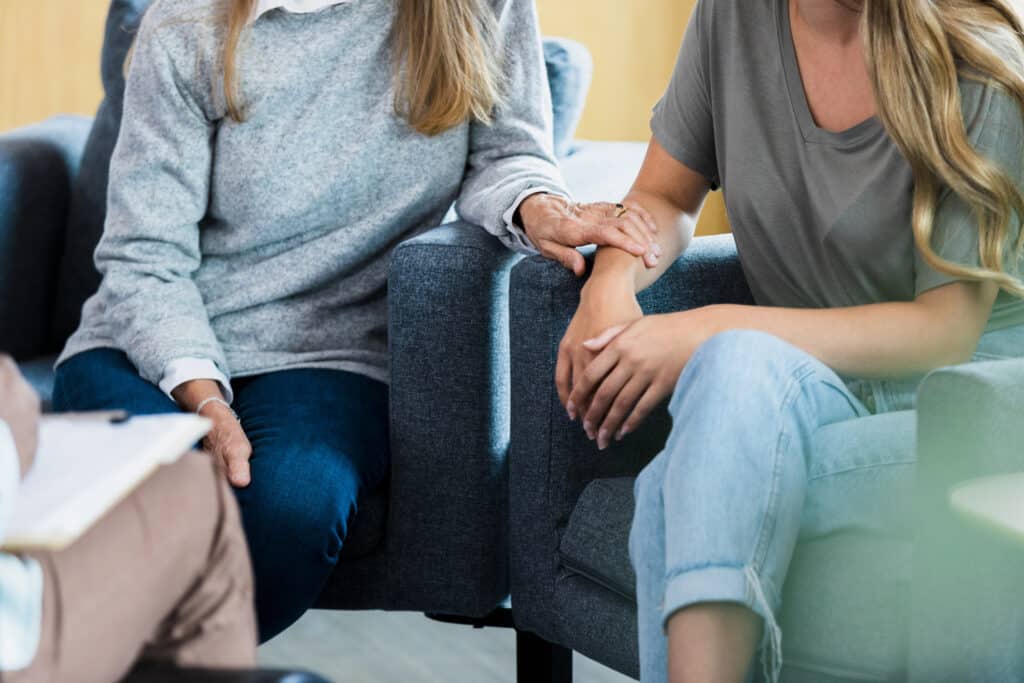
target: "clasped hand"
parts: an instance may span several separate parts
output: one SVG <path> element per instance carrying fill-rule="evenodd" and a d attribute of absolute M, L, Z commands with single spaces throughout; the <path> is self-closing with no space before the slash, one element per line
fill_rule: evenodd
<path fill-rule="evenodd" d="M 581 419 L 583 428 L 601 450 L 607 449 L 613 439 L 620 440 L 637 428 L 663 400 L 671 394 L 686 364 L 695 351 L 713 332 L 713 309 L 706 308 L 662 315 L 643 316 L 632 292 L 627 296 L 585 289 L 581 303 L 560 346 L 556 374 L 556 386 L 570 419 Z"/>

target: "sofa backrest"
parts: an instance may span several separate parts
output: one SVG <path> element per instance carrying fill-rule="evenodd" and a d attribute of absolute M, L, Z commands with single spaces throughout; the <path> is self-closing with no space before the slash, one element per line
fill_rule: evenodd
<path fill-rule="evenodd" d="M 77 327 L 83 302 L 98 288 L 100 277 L 93 263 L 93 253 L 102 233 L 106 212 L 106 199 L 109 164 L 120 126 L 124 87 L 123 66 L 143 14 L 153 0 L 113 0 L 108 14 L 101 60 L 101 74 L 104 91 L 104 99 L 98 110 L 83 153 L 80 169 L 72 186 L 72 195 L 64 250 L 61 263 L 53 325 L 54 347 L 60 348 L 65 340 Z"/>

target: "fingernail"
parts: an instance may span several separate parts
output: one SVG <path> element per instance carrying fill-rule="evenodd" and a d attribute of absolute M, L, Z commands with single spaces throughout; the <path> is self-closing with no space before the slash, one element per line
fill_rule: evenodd
<path fill-rule="evenodd" d="M 603 450 L 607 448 L 609 444 L 609 433 L 607 429 L 601 429 L 598 435 L 598 439 L 599 449 Z"/>
<path fill-rule="evenodd" d="M 589 435 L 593 432 L 593 425 L 589 420 L 585 420 L 583 424 L 584 431 Z"/>
<path fill-rule="evenodd" d="M 576 407 L 573 401 L 569 401 L 566 407 L 567 413 L 571 421 L 576 419 Z"/>
<path fill-rule="evenodd" d="M 655 243 L 653 243 L 652 249 L 653 253 L 657 256 L 661 256 L 663 253 L 663 251 L 659 244 Z"/>

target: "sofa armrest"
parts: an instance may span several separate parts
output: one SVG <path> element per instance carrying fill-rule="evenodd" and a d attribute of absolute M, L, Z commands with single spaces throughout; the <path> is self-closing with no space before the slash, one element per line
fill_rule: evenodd
<path fill-rule="evenodd" d="M 537 257 L 524 260 L 513 269 L 511 285 L 512 437 L 510 452 L 510 525 L 511 585 L 517 625 L 541 633 L 547 624 L 558 622 L 551 615 L 560 536 L 583 489 L 594 479 L 635 475 L 662 447 L 671 424 L 666 410 L 655 411 L 644 428 L 601 453 L 576 424 L 570 422 L 559 402 L 553 379 L 558 345 L 578 304 L 582 282 L 558 265 Z M 640 295 L 640 302 L 646 313 L 660 313 L 694 308 L 716 303 L 751 303 L 750 297 L 731 235 L 697 238 L 682 257 L 651 287 Z"/>
<path fill-rule="evenodd" d="M 396 592 L 408 583 L 431 586 L 428 605 L 410 595 L 408 601 L 422 611 L 480 617 L 492 611 L 508 594 L 506 525 L 507 485 L 506 451 L 509 438 L 508 279 L 512 265 L 520 258 L 479 227 L 461 222 L 443 226 L 401 244 L 394 253 L 389 278 L 389 340 L 391 352 L 391 428 L 392 466 L 386 552 L 397 557 L 416 558 L 416 582 L 394 578 Z M 395 604 L 407 602 L 397 594 Z"/>
<path fill-rule="evenodd" d="M 50 351 L 50 329 L 68 211 L 71 183 L 76 173 L 89 128 L 89 119 L 81 117 L 56 117 L 45 122 L 0 135 L 0 348 L 20 359 L 33 357 Z"/>
<path fill-rule="evenodd" d="M 951 510 L 949 498 L 951 489 L 964 480 L 1024 470 L 1024 358 L 971 364 L 942 369 L 926 377 L 918 395 L 918 470 L 915 497 L 916 535 L 911 623 L 910 679 L 915 681 L 1024 680 L 1024 652 L 1019 645 L 1024 638 L 1024 613 L 1018 608 L 1024 597 L 1021 581 L 1024 576 L 1024 549 L 976 526 Z"/>

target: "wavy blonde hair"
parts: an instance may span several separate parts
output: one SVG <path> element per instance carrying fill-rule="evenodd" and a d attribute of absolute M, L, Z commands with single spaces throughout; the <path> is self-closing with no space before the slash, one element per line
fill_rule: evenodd
<path fill-rule="evenodd" d="M 395 109 L 415 130 L 426 135 L 437 135 L 470 119 L 488 124 L 501 96 L 501 73 L 496 35 L 496 18 L 484 0 L 398 0 L 398 9 L 391 31 L 394 61 L 395 93 Z M 225 28 L 223 59 L 224 92 L 228 115 L 237 122 L 245 119 L 244 103 L 239 84 L 238 53 L 243 36 L 256 5 L 256 0 L 225 0 L 220 20 Z"/>
<path fill-rule="evenodd" d="M 1003 268 L 1007 256 L 1019 260 L 1024 249 L 1024 229 L 1011 246 L 1009 237 L 1024 218 L 1024 196 L 1014 180 L 1005 170 L 983 156 L 969 143 L 962 111 L 959 78 L 973 79 L 1003 90 L 1015 99 L 1024 113 L 1024 28 L 1021 0 L 863 0 L 863 24 L 869 74 L 872 80 L 881 119 L 889 134 L 910 164 L 915 181 L 912 220 L 915 241 L 926 262 L 936 270 L 970 281 L 991 282 L 1018 296 L 1024 296 L 1024 283 Z M 940 257 L 931 245 L 939 193 L 947 187 L 969 205 L 978 219 L 980 267 L 951 262 Z"/>

